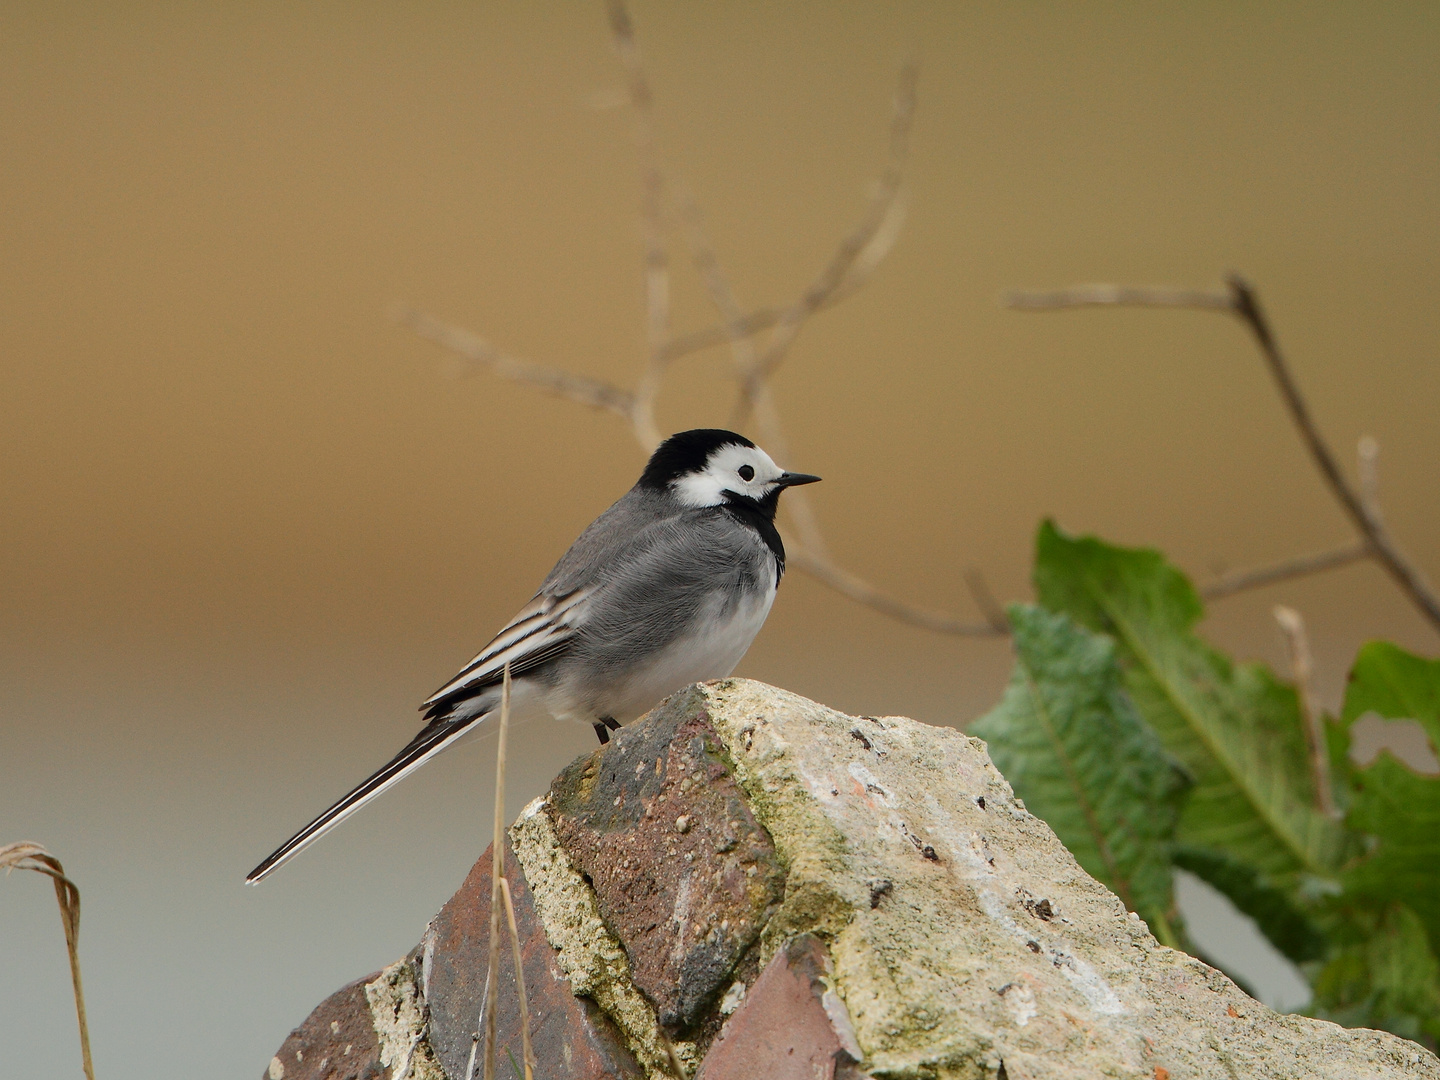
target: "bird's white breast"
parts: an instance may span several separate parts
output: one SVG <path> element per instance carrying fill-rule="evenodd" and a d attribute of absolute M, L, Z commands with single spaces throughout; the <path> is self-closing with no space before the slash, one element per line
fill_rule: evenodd
<path fill-rule="evenodd" d="M 766 559 L 768 579 L 762 579 L 761 588 L 736 600 L 732 594 L 717 592 L 702 606 L 689 631 L 677 638 L 641 669 L 634 671 L 607 695 L 610 700 L 600 705 L 601 711 L 624 723 L 646 713 L 668 695 L 693 683 L 728 676 L 736 667 L 765 622 L 776 594 L 777 578 L 773 560 Z"/>

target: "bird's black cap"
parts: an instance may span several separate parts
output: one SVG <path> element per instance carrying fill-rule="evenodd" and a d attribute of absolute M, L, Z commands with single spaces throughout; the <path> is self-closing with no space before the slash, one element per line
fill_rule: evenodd
<path fill-rule="evenodd" d="M 640 485 L 653 488 L 664 488 L 676 479 L 703 468 L 715 450 L 728 445 L 736 445 L 753 448 L 755 444 L 744 436 L 724 429 L 694 429 L 675 434 L 667 439 L 654 451 L 639 481 Z"/>

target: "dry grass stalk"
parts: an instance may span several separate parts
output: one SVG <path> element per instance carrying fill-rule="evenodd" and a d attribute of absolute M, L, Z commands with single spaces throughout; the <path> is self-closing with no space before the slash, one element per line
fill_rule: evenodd
<path fill-rule="evenodd" d="M 505 778 L 511 691 L 510 665 L 504 667 L 495 785 L 494 828 L 492 843 L 492 891 L 490 911 L 487 982 L 483 1010 L 484 1053 L 483 1080 L 494 1080 L 496 1024 L 495 1010 L 498 1002 L 499 981 L 498 977 L 501 906 L 504 902 L 502 884 L 503 880 Z"/>
<path fill-rule="evenodd" d="M 673 1043 L 663 1030 L 659 1030 L 659 1035 L 662 1045 L 666 1052 L 672 1071 L 677 1080 L 688 1080 L 688 1075 L 676 1049 Z"/>
<path fill-rule="evenodd" d="M 524 1067 L 524 1080 L 533 1080 L 533 1074 L 536 1067 L 530 1030 L 527 993 L 524 978 L 522 952 L 513 907 L 510 889 L 507 878 L 501 877 L 500 884 L 512 949 L 521 1022 L 522 1052 Z"/>
<path fill-rule="evenodd" d="M 1016 310 L 1051 311 L 1086 306 L 1128 306 L 1195 309 L 1231 313 L 1246 326 L 1264 359 L 1294 425 L 1320 474 L 1362 537 L 1363 552 L 1353 546 L 1235 575 L 1211 595 L 1224 596 L 1248 588 L 1339 566 L 1366 556 L 1376 560 L 1435 628 L 1440 628 L 1440 596 L 1390 536 L 1375 497 L 1374 463 L 1378 449 L 1368 437 L 1360 444 L 1360 487 L 1351 484 L 1339 466 L 1338 460 L 1317 426 L 1252 285 L 1237 274 L 1227 276 L 1227 292 L 1109 285 L 1086 285 L 1064 290 L 1010 294 L 1002 302 Z"/>
<path fill-rule="evenodd" d="M 39 844 L 21 841 L 0 847 L 0 865 L 7 873 L 14 869 L 30 870 L 51 877 L 60 911 L 69 959 L 81 1047 L 83 1069 L 87 1080 L 94 1080 L 94 1075 L 78 952 L 78 936 L 80 920 L 80 894 L 77 886 L 65 873 L 60 861 Z"/>
<path fill-rule="evenodd" d="M 1278 604 L 1272 611 L 1283 633 L 1290 662 L 1309 753 L 1315 808 L 1328 817 L 1338 816 L 1331 781 L 1328 753 L 1321 717 L 1315 703 L 1313 681 L 1314 667 L 1303 618 L 1298 611 Z"/>
<path fill-rule="evenodd" d="M 608 11 L 613 38 L 627 73 L 629 98 L 632 109 L 635 140 L 641 167 L 642 213 L 645 259 L 646 326 L 650 350 L 649 361 L 636 389 L 633 425 L 643 446 L 652 451 L 662 439 L 653 411 L 669 356 L 667 352 L 670 338 L 670 290 L 668 256 L 665 239 L 664 206 L 664 183 L 654 131 L 653 101 L 628 10 L 620 0 L 609 0 Z"/>

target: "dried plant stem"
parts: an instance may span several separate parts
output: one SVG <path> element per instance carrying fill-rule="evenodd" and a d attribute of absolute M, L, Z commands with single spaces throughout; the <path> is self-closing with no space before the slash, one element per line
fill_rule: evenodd
<path fill-rule="evenodd" d="M 1106 285 L 1087 285 L 1063 290 L 1009 294 L 1002 302 L 1018 310 L 1041 311 L 1062 310 L 1083 306 L 1130 306 L 1197 309 L 1232 313 L 1247 327 L 1258 347 L 1289 414 L 1318 471 L 1363 539 L 1364 554 L 1351 557 L 1353 547 L 1293 561 L 1278 567 L 1236 575 L 1213 595 L 1224 596 L 1247 588 L 1336 566 L 1367 556 L 1379 563 L 1436 629 L 1440 631 L 1440 596 L 1390 536 L 1373 494 L 1373 442 L 1361 445 L 1361 489 L 1355 488 L 1341 471 L 1338 460 L 1319 430 L 1259 302 L 1255 288 L 1238 274 L 1227 276 L 1228 292 Z"/>
<path fill-rule="evenodd" d="M 1369 545 L 1363 540 L 1338 548 L 1285 560 L 1266 566 L 1227 573 L 1206 584 L 1198 590 L 1204 599 L 1220 599 L 1243 591 L 1325 571 L 1367 559 L 1372 555 Z"/>
<path fill-rule="evenodd" d="M 533 1074 L 536 1067 L 531 1038 L 527 993 L 524 978 L 522 953 L 508 880 L 502 876 L 500 882 L 512 950 L 520 1012 L 524 1071 L 524 1080 L 533 1080 Z"/>
<path fill-rule="evenodd" d="M 662 1045 L 666 1052 L 673 1073 L 678 1080 L 688 1080 L 688 1074 L 672 1041 L 664 1031 L 660 1029 L 659 1034 Z"/>
<path fill-rule="evenodd" d="M 900 195 L 916 101 L 917 68 L 913 63 L 903 66 L 895 96 L 891 123 L 888 159 L 860 224 L 844 239 L 826 267 L 795 303 L 782 312 L 763 353 L 743 376 L 741 391 L 733 416 L 734 426 L 741 426 L 756 407 L 768 379 L 780 365 L 805 322 L 839 290 L 853 273 L 863 278 L 883 258 L 896 238 L 904 214 Z"/>
<path fill-rule="evenodd" d="M 8 873 L 15 868 L 29 870 L 51 877 L 60 912 L 69 960 L 81 1048 L 83 1070 L 87 1080 L 94 1080 L 94 1074 L 78 951 L 78 936 L 80 920 L 80 894 L 77 886 L 65 873 L 60 861 L 39 844 L 21 841 L 0 847 L 0 867 Z"/>
<path fill-rule="evenodd" d="M 1124 286 L 1109 284 L 1086 284 L 1058 290 L 1011 292 L 1002 297 L 1002 305 L 1016 310 L 1031 311 L 1055 311 L 1087 306 L 1171 308 L 1232 311 L 1232 299 L 1224 293 L 1168 287 Z"/>
<path fill-rule="evenodd" d="M 433 341 L 472 364 L 488 367 L 496 374 L 514 381 L 530 385 L 581 404 L 609 411 L 633 424 L 636 409 L 635 394 L 606 382 L 516 357 L 499 350 L 477 335 L 414 309 L 400 306 L 394 312 L 397 321 L 408 326 L 421 336 Z"/>
<path fill-rule="evenodd" d="M 505 779 L 511 692 L 510 665 L 504 667 L 495 785 L 494 828 L 492 842 L 492 888 L 489 935 L 487 982 L 484 1009 L 484 1041 L 483 1080 L 494 1080 L 496 1025 L 495 1013 L 498 1000 L 499 983 L 498 974 L 502 905 L 504 901 L 504 827 Z"/>
<path fill-rule="evenodd" d="M 817 559 L 808 549 L 791 547 L 787 560 L 838 592 L 900 622 L 930 631 L 954 636 L 983 637 L 1003 636 L 1009 631 L 998 629 L 990 623 L 967 623 L 944 613 L 913 607 L 900 601 L 824 559 Z"/>
<path fill-rule="evenodd" d="M 998 635 L 1008 635 L 1011 629 L 1007 615 L 991 591 L 983 574 L 979 569 L 973 567 L 966 570 L 964 576 L 967 586 L 976 605 L 984 615 L 990 628 Z"/>
<path fill-rule="evenodd" d="M 1315 808 L 1327 817 L 1336 817 L 1336 809 L 1331 781 L 1328 754 L 1321 718 L 1315 703 L 1313 684 L 1313 662 L 1303 619 L 1297 610 L 1283 606 L 1275 606 L 1273 613 L 1283 633 L 1289 657 L 1309 753 Z"/>
<path fill-rule="evenodd" d="M 1349 484 L 1333 453 L 1321 434 L 1279 348 L 1252 286 L 1238 275 L 1228 277 L 1235 312 L 1250 329 L 1265 358 L 1293 420 L 1317 467 L 1344 509 L 1370 546 L 1373 556 L 1436 627 L 1440 630 L 1440 599 L 1415 565 L 1395 545 L 1377 509 Z"/>
<path fill-rule="evenodd" d="M 622 0 L 610 0 L 607 4 L 613 39 L 627 74 L 627 83 L 641 174 L 647 333 L 650 347 L 649 361 L 636 389 L 632 422 L 643 446 L 652 451 L 662 439 L 654 411 L 664 371 L 670 359 L 667 352 L 670 336 L 670 285 L 664 221 L 664 183 L 654 131 L 653 100 L 630 16 Z"/>

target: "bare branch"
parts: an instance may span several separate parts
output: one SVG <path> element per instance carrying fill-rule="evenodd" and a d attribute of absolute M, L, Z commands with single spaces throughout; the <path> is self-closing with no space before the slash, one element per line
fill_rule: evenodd
<path fill-rule="evenodd" d="M 904 217 L 900 194 L 916 100 L 917 67 L 912 63 L 902 68 L 894 101 L 887 162 L 872 194 L 865 215 L 855 230 L 844 239 L 827 266 L 795 303 L 782 312 L 764 352 L 746 373 L 733 418 L 738 427 L 757 405 L 767 378 L 779 367 L 806 320 L 828 302 L 852 274 L 863 281 L 893 245 Z"/>
<path fill-rule="evenodd" d="M 653 100 L 629 13 L 622 0 L 609 0 L 608 7 L 613 38 L 628 76 L 628 92 L 634 118 L 634 135 L 640 163 L 642 195 L 642 222 L 645 250 L 645 284 L 649 362 L 636 390 L 633 422 L 642 444 L 652 451 L 662 440 L 653 411 L 668 360 L 667 349 L 670 336 L 670 285 L 663 212 L 664 184 L 654 131 Z"/>
<path fill-rule="evenodd" d="M 1005 294 L 1001 299 L 1002 305 L 1016 310 L 1037 311 L 1055 311 L 1090 306 L 1116 306 L 1232 310 L 1234 306 L 1232 297 L 1223 293 L 1165 287 L 1141 287 L 1106 284 L 1090 284 L 1052 291 L 1021 291 Z"/>
<path fill-rule="evenodd" d="M 746 336 L 753 336 L 773 327 L 780 321 L 787 308 L 762 308 L 741 317 L 733 328 L 729 325 L 717 325 L 673 337 L 664 353 L 667 364 L 691 354 L 732 342 L 735 330 Z M 852 273 L 839 288 L 828 297 L 817 310 L 826 310 L 849 298 L 863 286 L 869 275 L 858 277 Z"/>
<path fill-rule="evenodd" d="M 514 381 L 531 385 L 560 397 L 614 413 L 634 425 L 636 413 L 636 398 L 632 392 L 605 382 L 520 358 L 503 352 L 475 334 L 412 308 L 400 307 L 395 310 L 395 318 L 421 335 L 439 344 L 470 364 L 486 366 L 496 374 Z"/>
<path fill-rule="evenodd" d="M 887 161 L 859 225 L 848 235 L 818 278 L 789 307 L 745 313 L 726 279 L 696 203 L 679 185 L 666 184 L 653 125 L 653 100 L 624 0 L 607 0 L 612 33 L 628 75 L 628 96 L 635 115 L 635 135 L 641 161 L 649 361 L 635 391 L 507 354 L 476 335 L 411 308 L 398 308 L 395 318 L 475 366 L 483 366 L 504 377 L 622 417 L 647 453 L 661 441 L 653 409 L 667 365 L 680 357 L 729 341 L 740 383 L 743 413 L 753 415 L 764 442 L 777 458 L 789 460 L 788 445 L 767 383 L 808 317 L 843 300 L 860 288 L 892 247 L 903 220 L 901 185 L 915 103 L 916 70 L 909 64 L 901 71 L 891 123 Z M 942 633 L 966 636 L 992 636 L 1007 632 L 992 599 L 987 624 L 969 624 L 946 614 L 909 607 L 833 563 L 805 492 L 794 491 L 786 501 L 787 516 L 799 535 L 791 563 L 848 597 L 906 623 Z M 665 244 L 664 198 L 667 186 L 673 191 L 694 264 L 722 318 L 722 325 L 676 338 L 670 338 L 669 265 Z M 764 351 L 758 350 L 753 336 L 768 329 L 773 331 Z"/>
<path fill-rule="evenodd" d="M 819 558 L 807 549 L 792 547 L 788 553 L 788 561 L 836 591 L 903 623 L 942 634 L 970 637 L 1002 637 L 1009 631 L 998 629 L 989 623 L 967 623 L 941 612 L 913 607 L 898 600 L 824 558 Z"/>
<path fill-rule="evenodd" d="M 677 185 L 676 199 L 692 261 L 724 323 L 738 377 L 743 381 L 747 372 L 754 370 L 759 362 L 753 336 L 744 331 L 745 315 L 720 264 L 718 254 L 705 229 L 703 214 L 692 196 L 683 186 Z M 771 453 L 785 461 L 789 458 L 788 445 L 783 433 L 778 413 L 768 387 L 762 382 L 755 396 L 756 420 Z M 807 497 L 802 491 L 791 492 L 786 513 L 795 524 L 803 542 L 824 558 L 826 550 L 824 539 Z"/>
<path fill-rule="evenodd" d="M 1288 652 L 1309 753 L 1315 807 L 1321 814 L 1332 818 L 1337 816 L 1330 774 L 1328 750 L 1319 713 L 1315 705 L 1313 683 L 1313 663 L 1303 619 L 1296 610 L 1283 606 L 1275 606 L 1273 613 L 1283 632 Z"/>
<path fill-rule="evenodd" d="M 1361 445 L 1362 490 L 1357 490 L 1344 475 L 1335 456 L 1319 430 L 1260 305 L 1255 289 L 1239 275 L 1227 277 L 1228 294 L 1172 288 L 1087 285 L 1059 291 L 1012 293 L 1001 301 L 1014 309 L 1036 311 L 1061 310 L 1083 306 L 1129 306 L 1183 308 L 1232 312 L 1245 325 L 1258 345 L 1293 422 L 1322 477 L 1363 538 L 1362 549 L 1357 555 L 1355 547 L 1294 560 L 1278 567 L 1248 572 L 1211 585 L 1207 595 L 1222 596 L 1261 584 L 1337 566 L 1368 556 L 1376 560 L 1436 628 L 1440 630 L 1440 598 L 1414 563 L 1395 546 L 1373 496 L 1365 493 L 1367 468 L 1373 472 L 1374 449 Z"/>
<path fill-rule="evenodd" d="M 1357 471 L 1359 479 L 1361 500 L 1376 518 L 1380 518 L 1378 464 L 1379 444 L 1373 437 L 1366 435 L 1359 439 L 1357 445 Z"/>
<path fill-rule="evenodd" d="M 1369 558 L 1372 553 L 1367 543 L 1360 541 L 1335 549 L 1297 557 L 1266 566 L 1227 573 L 1201 587 L 1198 591 L 1204 599 L 1220 599 L 1248 590 L 1333 569 Z"/>
<path fill-rule="evenodd" d="M 982 572 L 977 568 L 972 567 L 965 571 L 964 577 L 973 599 L 989 625 L 998 634 L 1007 635 L 1012 631 L 1007 615 L 992 593 Z"/>
<path fill-rule="evenodd" d="M 1279 348 L 1252 286 L 1236 274 L 1228 278 L 1235 313 L 1250 329 L 1270 369 L 1293 421 L 1319 470 L 1343 508 L 1366 540 L 1373 556 L 1436 627 L 1440 630 L 1440 599 L 1419 570 L 1395 545 L 1381 517 L 1344 476 L 1333 453 L 1321 434 Z"/>

